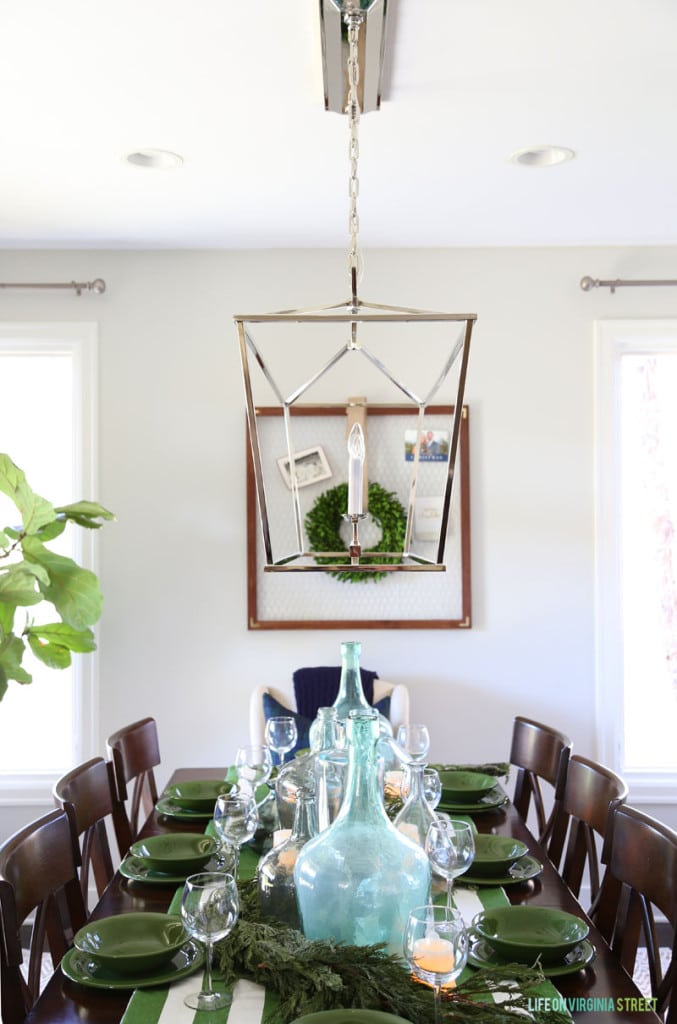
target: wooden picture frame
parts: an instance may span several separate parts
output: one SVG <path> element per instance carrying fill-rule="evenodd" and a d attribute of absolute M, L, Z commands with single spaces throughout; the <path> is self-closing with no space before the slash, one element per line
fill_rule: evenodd
<path fill-rule="evenodd" d="M 389 573 L 384 581 L 342 582 L 324 573 L 271 573 L 263 571 L 263 547 L 256 495 L 256 486 L 250 448 L 247 442 L 247 617 L 249 630 L 392 629 L 471 629 L 471 565 L 469 451 L 469 410 L 463 407 L 452 499 L 452 513 L 445 552 L 446 572 L 420 573 Z M 301 406 L 293 408 L 292 416 L 308 417 L 307 430 L 336 468 L 339 459 L 331 454 L 332 436 L 336 451 L 345 451 L 345 415 L 337 407 Z M 372 429 L 389 438 L 387 456 L 396 469 L 399 458 L 404 465 L 404 432 L 417 418 L 410 406 L 370 406 L 367 420 Z M 281 408 L 257 408 L 260 435 L 265 443 L 266 421 L 279 430 Z M 454 410 L 449 406 L 431 406 L 426 412 L 426 423 L 438 430 Z M 290 494 L 276 464 L 279 458 L 279 445 L 270 460 L 280 489 Z M 331 592 L 331 616 L 317 614 L 322 605 L 321 596 Z M 325 487 L 306 487 L 303 492 L 308 501 Z M 380 479 L 382 486 L 398 491 L 392 480 Z M 419 477 L 427 470 L 424 464 L 419 469 Z"/>

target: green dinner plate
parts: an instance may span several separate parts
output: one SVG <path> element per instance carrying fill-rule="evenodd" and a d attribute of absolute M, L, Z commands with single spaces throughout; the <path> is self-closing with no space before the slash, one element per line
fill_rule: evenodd
<path fill-rule="evenodd" d="M 218 849 L 218 843 L 216 839 L 203 833 L 167 833 L 134 842 L 130 848 L 130 854 L 145 861 L 148 867 L 155 871 L 174 874 L 184 873 L 189 874 L 199 870 L 211 859 Z"/>
<path fill-rule="evenodd" d="M 495 777 L 483 773 L 471 771 L 441 771 L 439 775 L 442 786 L 442 799 L 454 803 L 477 803 L 484 796 L 495 787 L 496 783 Z"/>
<path fill-rule="evenodd" d="M 478 834 L 475 839 L 475 855 L 470 870 L 476 876 L 496 876 L 502 874 L 507 874 L 512 864 L 527 854 L 528 848 L 526 844 L 509 836 L 490 834 Z"/>
<path fill-rule="evenodd" d="M 410 1024 L 404 1018 L 384 1012 L 366 1009 L 335 1009 L 326 1011 L 321 1011 L 305 1015 L 295 1020 L 291 1024 Z"/>
<path fill-rule="evenodd" d="M 212 809 L 208 811 L 199 811 L 189 810 L 181 807 L 171 799 L 162 797 L 156 802 L 155 809 L 158 814 L 178 821 L 193 822 L 200 822 L 204 823 L 212 817 Z"/>
<path fill-rule="evenodd" d="M 588 937 L 589 925 L 580 917 L 555 908 L 536 906 L 514 905 L 482 911 L 473 918 L 471 932 L 489 943 L 501 956 L 523 963 L 530 963 L 539 957 L 544 964 L 561 962 L 568 952 Z"/>
<path fill-rule="evenodd" d="M 596 955 L 595 947 L 588 940 L 584 940 L 563 957 L 561 961 L 547 964 L 540 964 L 545 976 L 549 978 L 557 977 L 575 973 L 590 964 Z M 509 962 L 506 958 L 499 956 L 491 946 L 482 939 L 471 944 L 468 957 L 468 961 L 472 966 L 480 968 L 491 967 L 500 967 Z"/>
<path fill-rule="evenodd" d="M 151 870 L 143 859 L 128 854 L 120 865 L 119 870 L 124 877 L 130 880 L 147 884 L 166 885 L 171 885 L 175 886 L 184 882 L 188 873 L 172 874 L 159 872 Z"/>
<path fill-rule="evenodd" d="M 508 797 L 500 785 L 495 785 L 493 789 L 489 791 L 480 800 L 475 803 L 468 803 L 448 801 L 443 796 L 437 809 L 451 813 L 471 814 L 496 810 L 508 802 Z"/>
<path fill-rule="evenodd" d="M 186 810 L 207 812 L 211 816 L 217 798 L 220 794 L 230 792 L 233 788 L 233 784 L 222 779 L 213 780 L 189 780 L 166 787 L 162 795 L 162 799 L 168 799 L 178 806 Z"/>
<path fill-rule="evenodd" d="M 90 921 L 76 932 L 73 946 L 90 959 L 120 975 L 146 974 L 162 967 L 171 960 L 188 939 L 181 916 L 150 912 L 131 912 Z"/>
<path fill-rule="evenodd" d="M 534 856 L 526 855 L 513 864 L 505 875 L 490 876 L 480 876 L 472 874 L 474 864 L 463 874 L 455 879 L 455 884 L 465 884 L 471 886 L 494 886 L 492 887 L 520 884 L 538 876 L 542 873 L 543 865 Z"/>
<path fill-rule="evenodd" d="M 86 954 L 74 948 L 69 949 L 62 959 L 60 966 L 64 976 L 71 981 L 84 986 L 102 989 L 124 989 L 145 988 L 174 982 L 196 971 L 204 964 L 205 956 L 204 952 L 194 941 L 189 941 L 176 953 L 170 962 L 163 967 L 145 974 L 124 977 L 94 961 Z"/>

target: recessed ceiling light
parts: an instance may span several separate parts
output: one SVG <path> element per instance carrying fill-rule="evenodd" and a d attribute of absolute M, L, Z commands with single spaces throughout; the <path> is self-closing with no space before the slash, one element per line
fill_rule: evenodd
<path fill-rule="evenodd" d="M 133 152 L 127 155 L 125 159 L 129 163 L 135 166 L 157 169 L 164 169 L 175 168 L 183 164 L 183 157 L 176 153 L 169 151 L 157 149 L 145 149 Z"/>
<path fill-rule="evenodd" d="M 547 145 L 540 145 L 515 152 L 510 156 L 510 161 L 521 165 L 540 168 L 553 166 L 566 162 L 575 158 L 575 151 L 567 147 Z"/>

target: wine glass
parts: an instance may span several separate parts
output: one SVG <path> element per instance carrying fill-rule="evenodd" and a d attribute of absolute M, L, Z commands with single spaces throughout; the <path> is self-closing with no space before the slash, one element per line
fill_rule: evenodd
<path fill-rule="evenodd" d="M 237 887 L 233 876 L 222 872 L 204 872 L 189 876 L 185 882 L 182 895 L 181 914 L 186 929 L 191 936 L 206 945 L 206 958 L 204 982 L 202 990 L 187 996 L 184 1001 L 188 1007 L 198 1010 L 215 1010 L 229 1005 L 232 998 L 230 994 L 215 992 L 212 987 L 212 959 L 213 943 L 226 937 L 235 926 L 239 913 L 239 903 Z"/>
<path fill-rule="evenodd" d="M 290 716 L 274 716 L 267 720 L 265 728 L 265 736 L 266 742 L 271 749 L 277 753 L 282 765 L 285 761 L 285 756 L 295 745 L 298 739 L 298 731 L 295 719 Z"/>
<path fill-rule="evenodd" d="M 472 864 L 475 854 L 474 833 L 470 823 L 458 820 L 438 817 L 429 826 L 425 842 L 425 849 L 433 869 L 447 880 L 447 907 L 452 908 L 452 896 L 453 880 L 467 870 Z"/>
<path fill-rule="evenodd" d="M 213 819 L 215 830 L 220 841 L 227 848 L 235 852 L 235 863 L 236 869 L 239 862 L 240 847 L 253 838 L 258 826 L 258 812 L 256 802 L 252 794 L 240 793 L 236 795 L 223 794 L 218 797 L 215 806 Z"/>
<path fill-rule="evenodd" d="M 254 794 L 256 787 L 268 781 L 272 772 L 273 764 L 271 751 L 269 746 L 258 744 L 240 746 L 236 752 L 235 765 L 241 789 L 246 790 Z"/>
<path fill-rule="evenodd" d="M 456 909 L 431 904 L 415 908 L 410 912 L 404 934 L 403 947 L 405 959 L 418 977 L 432 986 L 434 991 L 434 1024 L 439 1024 L 440 1016 L 441 987 L 458 976 L 466 965 L 468 954 L 468 936 L 461 916 Z"/>
<path fill-rule="evenodd" d="M 440 801 L 442 793 L 442 786 L 440 777 L 438 771 L 432 768 L 426 767 L 423 773 L 423 791 L 425 798 L 433 810 L 437 807 Z M 406 771 L 401 786 L 401 795 L 404 800 L 408 798 L 410 786 Z"/>
<path fill-rule="evenodd" d="M 397 734 L 397 744 L 404 749 L 411 759 L 417 762 L 424 762 L 429 750 L 430 744 L 430 737 L 428 729 L 423 723 L 407 723 L 399 726 Z"/>

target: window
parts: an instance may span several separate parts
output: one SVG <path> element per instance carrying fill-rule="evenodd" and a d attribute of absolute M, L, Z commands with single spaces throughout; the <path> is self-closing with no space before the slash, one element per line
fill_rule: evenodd
<path fill-rule="evenodd" d="M 598 714 L 603 756 L 632 783 L 633 790 L 651 802 L 661 802 L 677 792 L 677 676 L 677 321 L 608 321 L 597 325 L 597 590 Z"/>
<path fill-rule="evenodd" d="M 67 324 L 0 324 L 0 378 L 2 382 L 2 401 L 0 405 L 0 450 L 7 453 L 24 471 L 33 490 L 60 505 L 95 494 L 93 459 L 95 413 L 96 325 L 84 323 Z M 72 668 L 61 671 L 50 670 L 26 654 L 24 663 L 33 676 L 33 683 L 24 687 L 12 681 L 0 705 L 0 800 L 11 803 L 22 799 L 33 787 L 38 791 L 83 758 L 91 756 L 94 707 L 92 695 L 97 655 L 74 656 Z M 88 532 L 69 527 L 52 547 L 94 570 L 92 538 Z M 0 493 L 0 522 L 4 525 L 17 513 L 12 503 Z M 40 604 L 30 614 L 42 613 Z"/>

